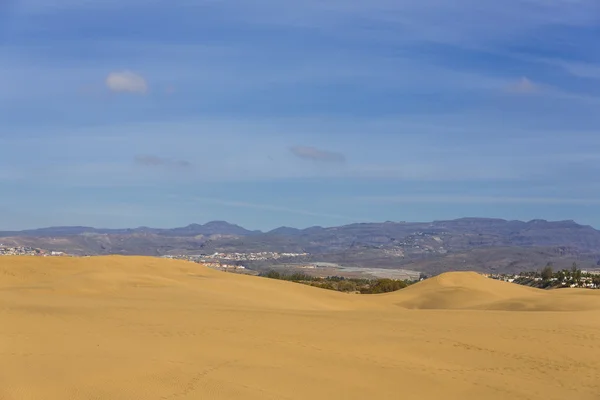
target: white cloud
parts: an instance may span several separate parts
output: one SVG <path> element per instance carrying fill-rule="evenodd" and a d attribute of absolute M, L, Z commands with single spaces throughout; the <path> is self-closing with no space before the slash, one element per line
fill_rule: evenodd
<path fill-rule="evenodd" d="M 105 82 L 107 87 L 114 92 L 120 92 L 144 94 L 148 92 L 148 85 L 144 77 L 131 71 L 123 71 L 119 72 L 113 72 L 108 75 Z"/>

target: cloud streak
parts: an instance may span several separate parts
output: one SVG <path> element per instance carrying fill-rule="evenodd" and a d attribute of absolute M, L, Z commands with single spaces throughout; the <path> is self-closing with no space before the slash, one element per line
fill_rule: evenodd
<path fill-rule="evenodd" d="M 292 154 L 301 159 L 315 161 L 319 162 L 334 163 L 343 163 L 346 161 L 346 157 L 341 153 L 318 149 L 318 148 L 310 146 L 292 146 L 290 150 Z"/>
<path fill-rule="evenodd" d="M 511 197 L 495 196 L 466 196 L 441 194 L 439 195 L 427 195 L 421 196 L 417 195 L 413 196 L 409 195 L 391 196 L 372 196 L 358 197 L 357 200 L 364 202 L 382 204 L 409 204 L 418 203 L 441 204 L 474 204 L 497 205 L 507 204 L 524 205 L 528 204 L 533 205 L 596 205 L 600 204 L 600 199 L 594 198 L 573 198 L 551 197 L 521 197 L 515 196 Z"/>
<path fill-rule="evenodd" d="M 154 155 L 138 155 L 134 157 L 134 163 L 139 166 L 148 167 L 170 167 L 185 168 L 189 168 L 193 165 L 189 161 L 183 160 L 174 160 Z"/>

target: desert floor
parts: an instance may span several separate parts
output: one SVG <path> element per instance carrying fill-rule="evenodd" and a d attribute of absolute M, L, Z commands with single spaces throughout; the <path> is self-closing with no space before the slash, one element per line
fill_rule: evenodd
<path fill-rule="evenodd" d="M 349 295 L 291 283 L 214 271 L 193 263 L 152 258 L 111 256 L 86 258 L 0 257 L 0 400 L 130 399 L 488 399 L 600 399 L 600 291 L 570 290 L 543 291 L 487 279 L 475 273 L 448 273 L 386 295 Z"/>

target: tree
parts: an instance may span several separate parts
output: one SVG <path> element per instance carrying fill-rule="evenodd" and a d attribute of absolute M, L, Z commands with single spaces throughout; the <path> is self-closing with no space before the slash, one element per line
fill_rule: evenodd
<path fill-rule="evenodd" d="M 576 262 L 573 262 L 571 270 L 572 272 L 572 277 L 574 278 L 575 282 L 579 282 L 581 280 L 582 274 L 581 270 L 580 269 L 579 270 Z"/>
<path fill-rule="evenodd" d="M 356 284 L 354 282 L 343 280 L 339 280 L 341 281 L 338 281 L 337 289 L 338 291 L 347 292 L 353 292 L 357 290 Z"/>
<path fill-rule="evenodd" d="M 541 276 L 544 281 L 549 281 L 553 276 L 553 270 L 550 262 L 543 269 L 541 273 Z"/>

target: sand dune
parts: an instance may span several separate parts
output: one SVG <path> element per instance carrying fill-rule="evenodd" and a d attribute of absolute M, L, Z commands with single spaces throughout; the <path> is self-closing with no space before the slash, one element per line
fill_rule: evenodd
<path fill-rule="evenodd" d="M 0 257 L 0 399 L 365 399 L 507 399 L 599 399 L 600 376 L 600 291 L 565 290 L 543 291 L 491 280 L 474 273 L 449 273 L 427 280 L 398 292 L 381 295 L 349 295 L 286 282 L 219 272 L 187 262 L 137 257 L 62 258 Z"/>
<path fill-rule="evenodd" d="M 383 301 L 391 301 L 400 307 L 422 309 L 456 309 L 522 311 L 571 311 L 600 310 L 600 291 L 565 289 L 550 291 L 527 287 L 486 278 L 475 272 L 451 272 L 437 276 L 409 287 L 404 290 L 381 296 Z M 590 297 L 580 297 L 584 295 Z"/>
<path fill-rule="evenodd" d="M 396 304 L 407 308 L 428 309 L 464 309 L 483 308 L 487 305 L 500 301 L 516 298 L 536 298 L 546 292 L 523 286 L 508 284 L 503 282 L 486 278 L 479 274 L 472 272 L 453 272 L 443 274 L 421 282 L 405 289 L 385 296 L 388 301 L 393 299 Z"/>

